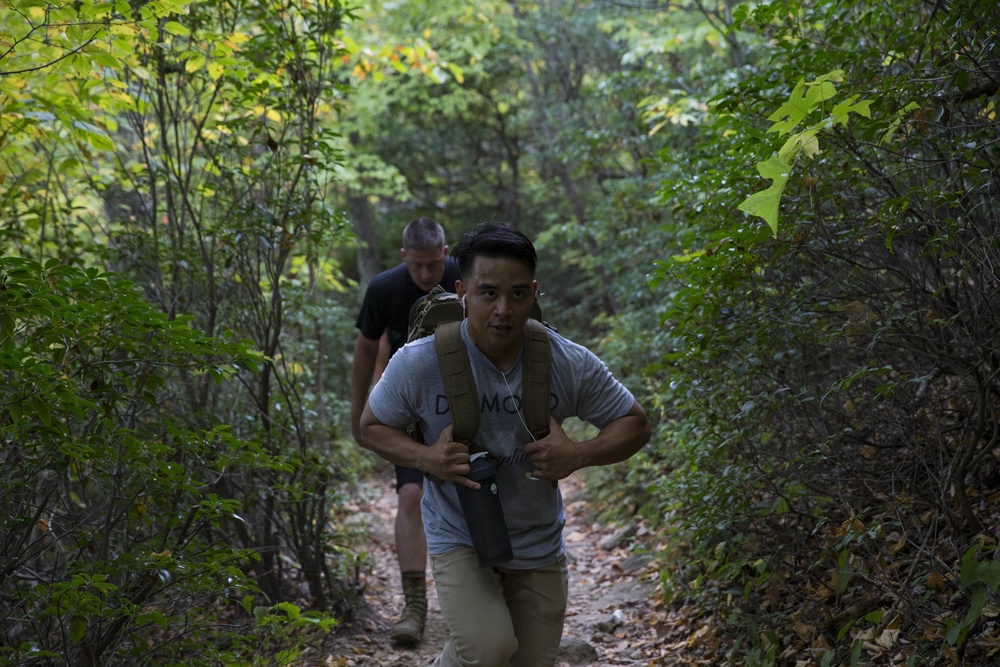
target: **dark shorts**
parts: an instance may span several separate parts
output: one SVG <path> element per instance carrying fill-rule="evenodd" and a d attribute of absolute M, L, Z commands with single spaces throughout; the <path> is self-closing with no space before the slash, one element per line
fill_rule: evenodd
<path fill-rule="evenodd" d="M 397 493 L 404 484 L 414 482 L 423 485 L 424 475 L 419 469 L 399 466 L 395 465 L 396 479 L 396 489 Z"/>

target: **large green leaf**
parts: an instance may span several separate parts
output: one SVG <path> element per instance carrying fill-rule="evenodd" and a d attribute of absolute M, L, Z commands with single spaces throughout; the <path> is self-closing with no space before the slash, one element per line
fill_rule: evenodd
<path fill-rule="evenodd" d="M 772 181 L 771 185 L 767 188 L 750 196 L 737 207 L 748 214 L 761 217 L 766 221 L 776 237 L 778 229 L 778 213 L 781 196 L 785 188 L 793 165 L 791 165 L 776 154 L 766 161 L 758 164 L 757 168 L 761 176 Z"/>

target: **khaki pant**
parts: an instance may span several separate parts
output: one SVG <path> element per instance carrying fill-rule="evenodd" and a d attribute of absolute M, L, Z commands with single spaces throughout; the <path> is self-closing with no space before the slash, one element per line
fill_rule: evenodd
<path fill-rule="evenodd" d="M 565 559 L 549 567 L 530 570 L 511 570 L 504 568 L 480 568 L 474 550 L 464 548 L 431 557 L 433 574 L 439 600 L 450 636 L 441 654 L 433 664 L 440 667 L 550 667 L 554 664 L 559 648 L 567 602 L 568 577 Z"/>

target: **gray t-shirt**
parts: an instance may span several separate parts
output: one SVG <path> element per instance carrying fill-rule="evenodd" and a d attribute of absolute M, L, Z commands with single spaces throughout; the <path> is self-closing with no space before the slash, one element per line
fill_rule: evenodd
<path fill-rule="evenodd" d="M 547 480 L 531 480 L 525 475 L 534 469 L 523 447 L 532 439 L 522 421 L 521 398 L 522 363 L 520 355 L 506 375 L 500 372 L 473 343 L 463 322 L 462 336 L 467 348 L 481 403 L 480 429 L 473 441 L 486 450 L 497 469 L 498 486 L 515 558 L 505 566 L 516 570 L 544 567 L 560 560 L 566 552 L 561 532 L 566 519 L 558 486 Z M 438 364 L 433 335 L 407 344 L 391 358 L 390 363 L 368 399 L 372 412 L 385 425 L 403 429 L 417 420 L 426 443 L 433 444 L 452 421 Z M 600 428 L 629 412 L 634 402 L 633 396 L 592 352 L 550 330 L 552 376 L 550 413 L 559 423 L 573 415 Z M 429 552 L 436 555 L 472 544 L 453 483 L 424 483 L 422 511 Z"/>

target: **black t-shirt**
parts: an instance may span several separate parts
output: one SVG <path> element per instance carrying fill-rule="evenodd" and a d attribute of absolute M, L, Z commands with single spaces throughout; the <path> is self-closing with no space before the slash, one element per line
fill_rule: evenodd
<path fill-rule="evenodd" d="M 365 337 L 371 340 L 377 339 L 387 330 L 392 354 L 405 344 L 408 327 L 409 311 L 413 304 L 427 293 L 413 282 L 405 263 L 401 263 L 395 267 L 379 273 L 370 281 L 355 325 Z M 446 291 L 455 292 L 455 282 L 461 277 L 456 260 L 449 255 L 446 259 L 444 274 L 440 284 Z"/>

